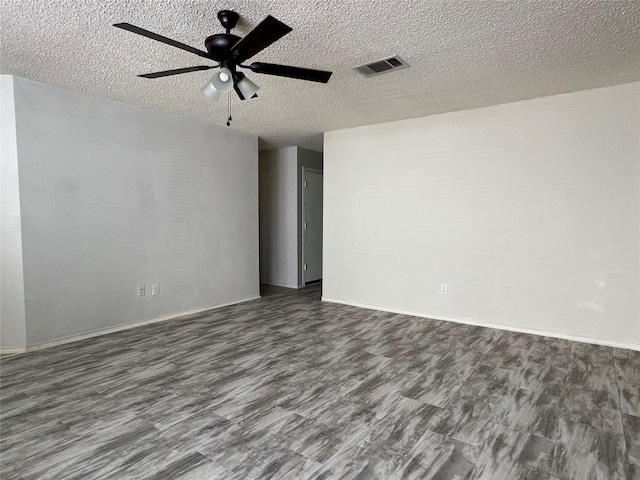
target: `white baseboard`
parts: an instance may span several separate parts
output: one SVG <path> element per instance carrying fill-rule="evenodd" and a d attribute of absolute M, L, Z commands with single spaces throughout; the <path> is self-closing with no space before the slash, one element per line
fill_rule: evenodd
<path fill-rule="evenodd" d="M 0 355 L 12 355 L 24 353 L 28 350 L 25 348 L 3 348 L 5 349 L 0 349 Z"/>
<path fill-rule="evenodd" d="M 452 317 L 404 311 L 377 306 L 348 301 L 334 299 L 322 296 L 322 301 L 352 306 L 366 309 L 375 310 L 429 319 L 447 321 L 463 324 L 516 332 L 556 338 L 566 340 L 631 350 L 640 351 L 640 345 L 609 340 L 603 340 L 557 332 L 536 329 L 524 328 L 500 324 L 484 322 L 473 319 Z"/>
<path fill-rule="evenodd" d="M 240 303 L 261 298 L 260 296 L 252 296 L 223 303 L 210 305 L 186 311 L 161 316 L 132 323 L 89 332 L 27 346 L 27 348 L 21 349 L 4 349 L 0 350 L 0 355 L 22 353 L 39 350 L 87 339 L 108 334 L 156 323 L 196 314 L 210 310 Z"/>

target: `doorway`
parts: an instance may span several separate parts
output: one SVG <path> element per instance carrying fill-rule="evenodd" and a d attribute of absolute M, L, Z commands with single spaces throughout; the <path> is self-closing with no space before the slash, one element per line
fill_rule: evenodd
<path fill-rule="evenodd" d="M 303 167 L 302 172 L 302 255 L 303 262 L 302 275 L 302 286 L 322 281 L 322 245 L 323 233 L 322 229 L 323 221 L 323 174 L 321 170 Z"/>

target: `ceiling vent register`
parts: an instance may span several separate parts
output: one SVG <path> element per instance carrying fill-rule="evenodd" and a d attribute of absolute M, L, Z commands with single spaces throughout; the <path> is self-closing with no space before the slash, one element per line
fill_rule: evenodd
<path fill-rule="evenodd" d="M 369 63 L 354 67 L 354 69 L 366 77 L 370 77 L 398 70 L 409 67 L 407 63 L 398 56 L 394 56 L 389 58 L 379 60 Z"/>

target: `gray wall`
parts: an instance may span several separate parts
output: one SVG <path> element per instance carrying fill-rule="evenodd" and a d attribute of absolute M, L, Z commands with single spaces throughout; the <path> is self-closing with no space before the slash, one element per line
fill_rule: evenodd
<path fill-rule="evenodd" d="M 324 198 L 324 270 L 323 291 L 324 299 L 421 315 L 640 348 L 640 83 L 636 83 L 466 111 L 325 133 Z M 439 294 L 439 284 L 448 284 L 448 295 Z"/>
<path fill-rule="evenodd" d="M 1 196 L 0 211 L 1 215 L 0 228 L 0 351 L 7 352 L 13 350 L 23 350 L 26 346 L 26 335 L 24 289 L 22 243 L 17 148 L 13 78 L 6 75 L 0 75 L 0 166 Z"/>
<path fill-rule="evenodd" d="M 298 278 L 297 231 L 298 227 L 297 208 L 297 185 L 296 181 L 297 169 L 297 147 L 287 147 L 280 149 L 260 152 L 260 253 L 261 279 L 263 283 L 293 288 L 298 288 Z"/>
<path fill-rule="evenodd" d="M 259 295 L 258 258 L 258 138 L 225 129 L 200 124 L 100 98 L 96 98 L 15 77 L 16 120 L 19 155 L 27 335 L 29 345 L 180 312 L 253 298 Z M 137 297 L 137 285 L 146 284 L 147 296 Z M 160 284 L 160 296 L 151 296 L 151 283 Z"/>

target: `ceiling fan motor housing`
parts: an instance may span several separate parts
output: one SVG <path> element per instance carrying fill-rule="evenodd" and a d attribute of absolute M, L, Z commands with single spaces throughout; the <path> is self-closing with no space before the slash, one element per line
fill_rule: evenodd
<path fill-rule="evenodd" d="M 222 62 L 232 59 L 232 47 L 242 38 L 232 34 L 215 34 L 208 37 L 205 41 L 205 46 L 209 54 L 215 61 Z"/>

